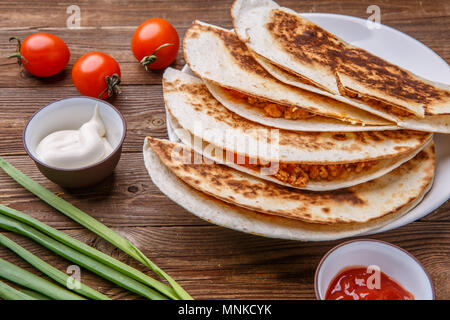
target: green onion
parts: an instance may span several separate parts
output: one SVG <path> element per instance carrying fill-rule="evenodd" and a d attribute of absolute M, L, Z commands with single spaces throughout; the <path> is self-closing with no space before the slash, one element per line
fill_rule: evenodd
<path fill-rule="evenodd" d="M 26 289 L 22 289 L 19 291 L 27 295 L 38 300 L 53 300 L 46 296 L 31 290 Z"/>
<path fill-rule="evenodd" d="M 130 242 L 106 226 L 82 211 L 54 194 L 38 183 L 21 172 L 4 159 L 0 157 L 0 167 L 12 178 L 21 185 L 54 208 L 80 224 L 117 247 L 137 260 L 148 267 L 157 274 L 168 281 L 175 291 L 179 298 L 187 300 L 192 298 L 179 284 L 155 264 L 151 261 L 136 247 Z"/>
<path fill-rule="evenodd" d="M 72 292 L 57 285 L 38 276 L 23 269 L 0 258 L 0 277 L 10 281 L 27 288 L 34 290 L 43 294 L 49 297 L 59 300 L 85 300 L 84 298 Z"/>
<path fill-rule="evenodd" d="M 14 252 L 37 269 L 51 278 L 55 281 L 64 286 L 67 286 L 67 282 L 70 277 L 66 274 L 48 264 L 36 256 L 7 237 L 0 233 L 0 244 L 6 247 Z M 80 288 L 71 289 L 79 294 L 91 299 L 100 300 L 110 300 L 108 297 L 93 289 L 81 283 L 80 284 Z"/>
<path fill-rule="evenodd" d="M 35 300 L 37 299 L 33 297 L 12 287 L 1 281 L 0 282 L 0 298 L 7 300 Z"/>
<path fill-rule="evenodd" d="M 0 214 L 0 228 L 6 230 L 22 235 L 29 238 L 47 248 L 60 256 L 81 266 L 122 287 L 149 299 L 159 300 L 168 299 L 158 292 L 108 266 L 101 263 L 96 260 L 77 251 L 49 237 L 25 224 Z"/>
<path fill-rule="evenodd" d="M 130 277 L 147 285 L 156 289 L 171 299 L 178 299 L 173 289 L 166 285 L 123 263 L 96 249 L 91 247 L 80 241 L 75 239 L 60 231 L 49 226 L 42 222 L 27 215 L 26 214 L 0 204 L 0 216 L 3 215 L 24 223 L 36 229 L 58 241 L 94 259 Z"/>

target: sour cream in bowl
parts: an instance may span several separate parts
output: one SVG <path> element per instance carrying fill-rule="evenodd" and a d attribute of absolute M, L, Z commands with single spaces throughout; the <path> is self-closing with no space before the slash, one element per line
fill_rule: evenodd
<path fill-rule="evenodd" d="M 120 158 L 122 146 L 126 132 L 126 123 L 119 111 L 110 104 L 104 101 L 88 97 L 72 97 L 53 102 L 37 111 L 29 120 L 24 130 L 23 139 L 25 150 L 34 161 L 39 169 L 47 178 L 64 187 L 74 188 L 88 186 L 98 183 L 112 173 Z"/>

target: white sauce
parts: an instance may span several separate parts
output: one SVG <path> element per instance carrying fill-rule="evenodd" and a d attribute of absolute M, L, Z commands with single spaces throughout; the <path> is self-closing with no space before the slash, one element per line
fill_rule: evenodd
<path fill-rule="evenodd" d="M 79 130 L 65 130 L 54 132 L 45 137 L 38 145 L 36 149 L 37 157 L 43 162 L 48 165 L 64 169 L 70 169 L 79 168 L 91 165 L 106 158 L 113 150 L 110 144 L 106 138 L 106 129 L 98 111 L 98 106 L 96 106 L 93 117 L 88 122 L 83 124 Z"/>

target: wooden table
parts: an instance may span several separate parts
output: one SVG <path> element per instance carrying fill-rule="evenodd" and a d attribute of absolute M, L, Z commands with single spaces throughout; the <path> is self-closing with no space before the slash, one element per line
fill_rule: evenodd
<path fill-rule="evenodd" d="M 196 299 L 314 299 L 313 278 L 317 264 L 325 252 L 342 241 L 307 243 L 262 238 L 225 229 L 202 221 L 169 200 L 153 185 L 144 167 L 141 151 L 144 136 L 166 137 L 165 119 L 161 85 L 161 72 L 147 72 L 137 63 L 130 50 L 130 39 L 136 27 L 147 18 L 158 16 L 169 20 L 177 29 L 181 38 L 194 18 L 228 28 L 232 26 L 229 12 L 231 1 L 205 1 L 187 0 L 165 1 L 95 1 L 79 0 L 41 1 L 23 0 L 18 2 L 1 0 L 0 6 L 0 155 L 54 192 L 63 192 L 61 196 L 126 237 L 134 243 L 156 263 L 171 275 Z M 82 54 L 95 50 L 110 54 L 120 62 L 123 77 L 122 94 L 111 102 L 125 115 L 128 125 L 123 155 L 114 175 L 96 187 L 73 192 L 63 190 L 42 176 L 24 151 L 21 138 L 24 124 L 37 109 L 54 100 L 79 94 L 71 82 L 71 66 Z M 450 204 L 448 203 L 421 220 L 396 230 L 373 236 L 405 248 L 422 262 L 432 277 L 438 299 L 450 299 Z M 423 42 L 450 62 L 450 1 L 380 0 L 376 2 L 381 8 L 381 22 L 398 29 Z M 5 57 L 14 51 L 15 45 L 7 42 L 10 36 L 24 37 L 36 31 L 52 32 L 65 40 L 71 51 L 71 61 L 62 74 L 48 79 L 38 79 L 19 72 L 19 67 Z M 0 171 L 0 202 L 22 211 L 144 271 L 146 270 L 130 258 L 57 212 L 20 187 L 5 174 Z M 367 18 L 366 8 L 374 1 L 280 0 L 279 2 L 300 12 L 329 12 Z M 130 299 L 136 296 L 86 271 L 82 271 L 82 281 L 116 299 Z M 70 263 L 24 238 L 4 233 L 64 272 Z M 66 7 L 76 3 L 81 9 L 81 30 L 66 29 Z M 29 265 L 4 248 L 0 248 L 0 257 L 34 271 Z M 180 69 L 184 64 L 181 47 L 174 67 Z"/>

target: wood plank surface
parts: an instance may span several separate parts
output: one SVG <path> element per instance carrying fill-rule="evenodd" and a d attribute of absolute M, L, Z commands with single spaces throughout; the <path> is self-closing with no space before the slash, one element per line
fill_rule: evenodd
<path fill-rule="evenodd" d="M 231 27 L 229 9 L 232 1 L 175 0 L 171 1 L 39 1 L 25 0 L 21 1 L 0 1 L 0 155 L 48 188 L 128 238 L 156 263 L 171 275 L 197 299 L 314 299 L 313 279 L 316 266 L 325 252 L 342 241 L 307 243 L 263 238 L 237 232 L 212 225 L 197 218 L 169 200 L 153 185 L 144 167 L 141 152 L 143 139 L 147 135 L 167 137 L 161 86 L 161 72 L 145 72 L 135 60 L 130 50 L 130 39 L 138 24 L 148 18 L 158 16 L 169 20 L 182 36 L 193 20 L 198 19 L 225 27 Z M 39 108 L 52 101 L 78 94 L 72 83 L 70 74 L 71 66 L 82 54 L 94 50 L 104 51 L 119 60 L 123 76 L 123 94 L 111 101 L 123 114 L 127 121 L 128 127 L 122 158 L 114 174 L 97 186 L 77 191 L 64 190 L 43 177 L 25 153 L 22 144 L 22 130 L 30 116 Z M 431 214 L 407 226 L 371 237 L 394 243 L 409 251 L 421 261 L 431 276 L 438 299 L 450 299 L 450 203 L 447 202 Z M 375 3 L 381 7 L 381 22 L 407 33 L 430 47 L 448 62 L 450 58 L 450 1 L 382 0 Z M 11 36 L 25 37 L 36 31 L 51 32 L 63 38 L 70 47 L 71 57 L 69 64 L 61 74 L 47 79 L 39 79 L 20 71 L 14 61 L 6 58 L 16 47 L 6 40 Z M 55 211 L 19 186 L 4 173 L 0 171 L 0 202 L 22 211 L 146 272 L 142 266 L 80 226 Z M 279 3 L 301 12 L 330 12 L 368 18 L 366 10 L 374 1 L 280 0 Z M 115 299 L 133 299 L 140 298 L 84 270 L 82 281 Z M 8 236 L 64 272 L 70 263 L 23 237 L 4 232 Z M 66 29 L 66 7 L 75 3 L 81 7 L 81 29 Z M 0 248 L 0 257 L 39 274 L 23 261 L 4 248 Z M 173 67 L 180 69 L 184 64 L 181 47 Z"/>
<path fill-rule="evenodd" d="M 325 252 L 342 241 L 332 241 L 317 243 L 301 243 L 292 241 L 267 239 L 212 226 L 204 226 L 119 228 L 115 230 L 123 234 L 140 248 L 156 263 L 172 276 L 197 299 L 314 299 L 313 280 L 316 266 Z M 425 267 L 431 276 L 436 288 L 436 298 L 441 299 L 446 298 L 450 293 L 445 283 L 448 282 L 450 258 L 450 223 L 435 222 L 426 224 L 418 222 L 371 238 L 379 239 L 396 244 L 412 253 Z M 68 234 L 146 272 L 131 259 L 97 238 L 85 230 L 68 230 Z M 5 233 L 29 250 L 62 270 L 72 263 L 56 257 L 45 249 L 17 236 Z M 135 297 L 118 289 L 111 284 L 83 270 L 81 280 L 108 294 L 113 293 L 115 298 Z M 0 257 L 33 271 L 27 264 L 3 249 L 0 253 Z"/>

